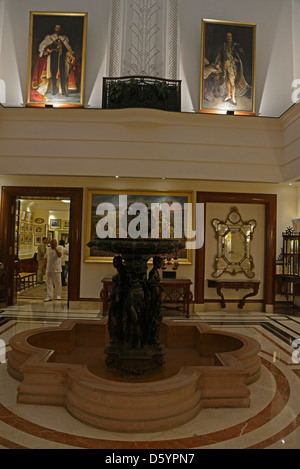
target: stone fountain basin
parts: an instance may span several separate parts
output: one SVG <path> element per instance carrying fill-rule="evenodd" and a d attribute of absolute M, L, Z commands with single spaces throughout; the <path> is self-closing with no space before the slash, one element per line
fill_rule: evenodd
<path fill-rule="evenodd" d="M 250 392 L 247 386 L 259 378 L 261 365 L 259 356 L 260 346 L 254 339 L 246 336 L 212 330 L 206 323 L 176 322 L 164 318 L 161 328 L 161 342 L 165 345 L 166 351 L 163 367 L 148 374 L 136 377 L 127 376 L 109 368 L 105 364 L 104 349 L 109 340 L 107 319 L 99 321 L 65 320 L 60 326 L 24 331 L 12 337 L 10 341 L 11 350 L 8 354 L 7 361 L 9 374 L 20 381 L 17 397 L 18 403 L 64 406 L 75 418 L 95 427 L 114 432 L 149 432 L 160 431 L 178 426 L 185 423 L 197 415 L 202 408 L 215 407 L 248 407 L 250 403 Z"/>

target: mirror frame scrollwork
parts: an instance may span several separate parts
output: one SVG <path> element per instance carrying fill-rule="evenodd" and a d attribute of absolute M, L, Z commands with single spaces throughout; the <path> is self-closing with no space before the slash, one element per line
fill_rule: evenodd
<path fill-rule="evenodd" d="M 256 224 L 256 220 L 243 221 L 237 207 L 232 207 L 230 212 L 225 222 L 218 219 L 213 219 L 212 224 L 216 232 L 218 243 L 217 255 L 215 261 L 215 271 L 211 274 L 216 279 L 226 272 L 235 275 L 239 273 L 243 273 L 249 278 L 253 278 L 255 275 L 253 271 L 254 266 L 253 259 L 250 253 L 250 243 Z M 235 238 L 237 240 L 240 238 L 243 244 L 235 247 L 232 242 Z M 232 262 L 227 253 L 232 253 L 234 258 L 236 256 L 235 262 Z"/>

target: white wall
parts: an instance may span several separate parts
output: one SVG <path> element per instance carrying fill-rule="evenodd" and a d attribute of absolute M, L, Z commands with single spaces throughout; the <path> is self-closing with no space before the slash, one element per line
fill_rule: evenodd
<path fill-rule="evenodd" d="M 291 84 L 295 74 L 299 69 L 298 41 L 297 22 L 291 20 L 295 12 L 299 17 L 298 0 L 221 0 L 212 2 L 211 0 L 182 0 L 180 11 L 180 34 L 182 94 L 182 109 L 185 113 L 199 110 L 201 30 L 201 20 L 204 18 L 253 23 L 257 24 L 256 96 L 257 114 L 264 116 L 278 116 L 291 106 Z M 0 78 L 6 82 L 6 96 L 5 105 L 10 106 L 20 106 L 25 102 L 26 92 L 29 25 L 29 11 L 88 11 L 87 57 L 86 68 L 85 106 L 101 107 L 102 91 L 102 77 L 106 75 L 107 43 L 111 0 L 69 0 L 62 5 L 61 0 L 53 0 L 50 5 L 47 0 L 5 0 L 3 36 L 0 54 Z"/>

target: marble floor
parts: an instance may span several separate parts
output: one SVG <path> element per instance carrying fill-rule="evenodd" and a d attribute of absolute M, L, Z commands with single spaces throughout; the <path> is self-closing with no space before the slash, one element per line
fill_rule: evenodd
<path fill-rule="evenodd" d="M 7 373 L 5 355 L 10 348 L 9 343 L 10 337 L 23 330 L 58 325 L 65 319 L 87 319 L 100 320 L 102 316 L 96 303 L 80 309 L 69 309 L 65 301 L 54 301 L 50 303 L 32 299 L 23 299 L 15 306 L 0 310 L 0 449 L 96 449 L 113 450 L 154 449 L 178 451 L 182 450 L 211 449 L 300 449 L 300 382 L 300 316 L 285 314 L 267 314 L 256 312 L 209 312 L 191 316 L 189 321 L 208 323 L 214 329 L 235 332 L 253 337 L 261 344 L 262 373 L 260 379 L 249 386 L 251 394 L 251 404 L 249 408 L 202 409 L 197 416 L 189 422 L 175 429 L 148 434 L 135 434 L 111 433 L 94 428 L 82 423 L 74 418 L 62 407 L 21 404 L 16 403 L 18 382 Z M 177 315 L 169 317 L 177 321 L 187 320 Z"/>

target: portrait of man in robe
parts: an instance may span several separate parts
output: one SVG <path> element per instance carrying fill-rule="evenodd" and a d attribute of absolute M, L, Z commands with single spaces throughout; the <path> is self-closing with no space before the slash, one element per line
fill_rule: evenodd
<path fill-rule="evenodd" d="M 79 106 L 83 105 L 85 51 L 86 31 L 86 14 L 59 14 L 31 13 L 29 51 L 28 81 L 27 90 L 27 105 L 42 104 L 73 106 Z"/>

